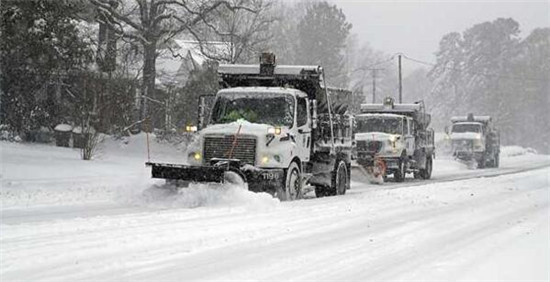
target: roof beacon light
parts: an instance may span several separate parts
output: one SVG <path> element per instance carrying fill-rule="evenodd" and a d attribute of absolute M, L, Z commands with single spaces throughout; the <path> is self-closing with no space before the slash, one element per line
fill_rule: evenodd
<path fill-rule="evenodd" d="M 394 107 L 394 99 L 391 97 L 386 97 L 384 100 L 384 108 L 391 109 L 395 108 Z"/>
<path fill-rule="evenodd" d="M 262 53 L 260 56 L 260 74 L 263 75 L 267 76 L 271 76 L 273 75 L 276 63 L 276 59 L 275 54 L 271 53 Z"/>

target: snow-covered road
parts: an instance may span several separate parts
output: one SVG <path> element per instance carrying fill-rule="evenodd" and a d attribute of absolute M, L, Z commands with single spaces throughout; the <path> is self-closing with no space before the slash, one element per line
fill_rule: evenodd
<path fill-rule="evenodd" d="M 500 169 L 472 170 L 447 158 L 437 159 L 432 180 L 376 185 L 354 182 L 348 195 L 281 203 L 265 194 L 256 194 L 233 187 L 217 189 L 195 186 L 176 194 L 154 188 L 160 181 L 149 179 L 147 169 L 143 167 L 143 158 L 126 147 L 93 162 L 80 162 L 75 152 L 68 149 L 2 143 L 2 167 L 0 255 L 0 281 L 50 281 L 101 280 L 117 281 L 270 280 L 358 281 L 373 280 L 549 280 L 550 250 L 549 178 L 550 172 L 548 156 L 525 154 L 504 157 Z"/>

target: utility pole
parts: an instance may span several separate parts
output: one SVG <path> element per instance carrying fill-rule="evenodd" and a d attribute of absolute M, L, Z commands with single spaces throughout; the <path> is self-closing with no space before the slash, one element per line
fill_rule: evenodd
<path fill-rule="evenodd" d="M 384 70 L 380 68 L 372 68 L 368 70 L 371 70 L 372 72 L 373 85 L 373 89 L 372 94 L 373 92 L 372 99 L 372 103 L 375 103 L 376 97 L 376 72 L 379 70 Z"/>
<path fill-rule="evenodd" d="M 398 55 L 398 59 L 399 77 L 399 103 L 402 103 L 402 70 L 401 59 L 401 55 Z"/>

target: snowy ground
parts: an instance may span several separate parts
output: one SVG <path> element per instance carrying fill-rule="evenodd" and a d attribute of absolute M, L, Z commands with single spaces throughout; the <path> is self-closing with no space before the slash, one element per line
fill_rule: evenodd
<path fill-rule="evenodd" d="M 550 235 L 549 192 L 550 158 L 518 147 L 504 148 L 501 169 L 472 170 L 448 157 L 441 156 L 435 161 L 432 181 L 421 181 L 408 178 L 405 183 L 387 183 L 378 186 L 354 181 L 351 190 L 344 196 L 281 203 L 265 194 L 255 194 L 236 187 L 209 188 L 204 185 L 197 185 L 177 193 L 159 189 L 163 181 L 149 179 L 149 171 L 143 164 L 147 157 L 144 136 L 138 136 L 124 142 L 108 140 L 101 155 L 92 162 L 80 161 L 77 150 L 41 145 L 1 143 L 1 184 L 0 281 L 37 281 L 114 280 L 118 281 L 269 280 L 357 281 L 374 280 L 441 280 L 550 281 Z M 158 161 L 177 161 L 182 154 L 165 145 L 155 143 L 151 155 Z"/>

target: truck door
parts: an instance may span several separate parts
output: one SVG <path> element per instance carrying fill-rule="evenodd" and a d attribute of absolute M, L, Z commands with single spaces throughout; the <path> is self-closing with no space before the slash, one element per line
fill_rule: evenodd
<path fill-rule="evenodd" d="M 311 129 L 310 127 L 311 121 L 309 117 L 310 113 L 307 98 L 297 97 L 296 125 L 297 131 L 296 142 L 298 154 L 299 158 L 303 161 L 309 161 L 310 154 L 311 138 Z"/>
<path fill-rule="evenodd" d="M 414 153 L 415 143 L 415 139 L 412 130 L 413 130 L 412 126 L 412 122 L 409 118 L 405 118 L 404 130 L 405 136 L 405 141 L 406 145 L 407 155 L 412 156 Z"/>

